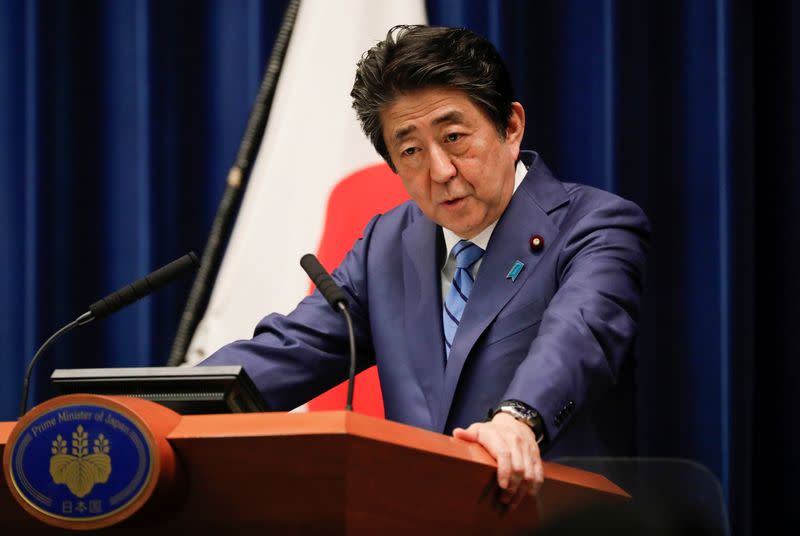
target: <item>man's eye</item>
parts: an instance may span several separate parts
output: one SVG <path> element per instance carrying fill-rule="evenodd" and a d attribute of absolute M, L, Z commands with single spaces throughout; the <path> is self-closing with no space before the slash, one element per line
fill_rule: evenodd
<path fill-rule="evenodd" d="M 415 147 L 410 147 L 403 150 L 402 153 L 405 156 L 410 156 L 416 153 L 419 150 Z"/>
<path fill-rule="evenodd" d="M 447 134 L 445 138 L 447 142 L 452 143 L 457 141 L 461 138 L 461 134 L 457 133 L 449 133 L 451 134 Z"/>

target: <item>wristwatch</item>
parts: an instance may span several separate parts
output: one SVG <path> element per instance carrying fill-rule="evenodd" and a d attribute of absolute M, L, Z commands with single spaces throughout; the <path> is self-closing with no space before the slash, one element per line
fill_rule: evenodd
<path fill-rule="evenodd" d="M 542 444 L 545 439 L 545 432 L 543 420 L 539 413 L 534 409 L 521 401 L 515 400 L 506 400 L 489 410 L 487 420 L 491 420 L 496 414 L 502 412 L 510 415 L 519 421 L 529 426 L 534 433 L 537 444 Z"/>

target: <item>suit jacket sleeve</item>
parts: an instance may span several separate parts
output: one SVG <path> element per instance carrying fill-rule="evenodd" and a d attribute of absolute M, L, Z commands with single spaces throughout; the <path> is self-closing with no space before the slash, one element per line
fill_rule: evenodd
<path fill-rule="evenodd" d="M 528 354 L 519 365 L 505 394 L 505 399 L 518 399 L 537 409 L 543 417 L 548 438 L 554 441 L 573 415 L 588 407 L 614 385 L 622 363 L 631 348 L 637 329 L 649 226 L 646 218 L 637 205 L 609 194 L 601 204 L 594 200 L 578 211 L 581 215 L 563 220 L 561 232 L 567 233 L 556 265 L 557 290 L 544 311 L 538 334 L 531 344 Z"/>
<path fill-rule="evenodd" d="M 200 364 L 204 366 L 235 364 L 243 366 L 261 392 L 270 408 L 274 410 L 289 410 L 299 406 L 347 378 L 349 369 L 349 345 L 346 324 L 341 314 L 334 311 L 316 289 L 312 294 L 301 301 L 297 308 L 287 315 L 269 314 L 257 326 L 252 339 L 236 341 L 223 347 Z M 373 229 L 380 216 L 375 216 L 366 227 L 364 233 L 332 275 L 347 297 L 354 327 L 360 371 L 375 363 L 371 352 L 371 341 L 367 309 L 366 258 Z"/>

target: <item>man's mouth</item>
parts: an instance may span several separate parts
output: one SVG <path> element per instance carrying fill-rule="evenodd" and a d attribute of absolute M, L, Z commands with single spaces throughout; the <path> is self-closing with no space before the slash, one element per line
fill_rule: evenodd
<path fill-rule="evenodd" d="M 459 198 L 455 198 L 442 202 L 443 205 L 447 207 L 454 207 L 456 206 L 466 198 L 464 197 L 457 197 Z"/>

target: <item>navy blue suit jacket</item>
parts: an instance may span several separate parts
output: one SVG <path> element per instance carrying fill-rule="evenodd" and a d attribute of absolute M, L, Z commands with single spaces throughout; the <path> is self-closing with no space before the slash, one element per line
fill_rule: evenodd
<path fill-rule="evenodd" d="M 446 434 L 454 428 L 485 420 L 488 409 L 505 399 L 518 399 L 537 409 L 544 418 L 548 441 L 544 456 L 626 454 L 631 436 L 631 391 L 624 386 L 629 375 L 626 363 L 636 334 L 648 231 L 647 219 L 635 204 L 591 187 L 557 181 L 535 153 L 522 153 L 530 168 L 493 232 L 447 361 L 443 346 L 440 271 L 445 255 L 441 230 L 410 201 L 372 219 L 333 276 L 348 296 L 354 321 L 361 368 L 377 363 L 386 418 Z M 291 409 L 347 378 L 349 352 L 345 324 L 316 291 L 287 316 L 272 314 L 260 321 L 251 340 L 233 342 L 209 357 L 203 365 L 242 364 L 273 409 Z M 505 277 L 517 259 L 525 264 L 515 281 Z M 545 241 L 541 251 L 533 251 L 528 241 L 536 233 Z"/>

